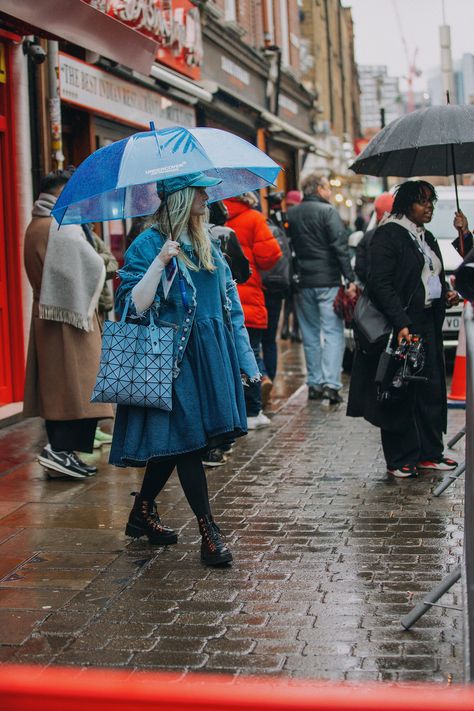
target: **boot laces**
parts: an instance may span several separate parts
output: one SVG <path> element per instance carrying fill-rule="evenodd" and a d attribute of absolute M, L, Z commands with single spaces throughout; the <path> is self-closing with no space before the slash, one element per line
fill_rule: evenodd
<path fill-rule="evenodd" d="M 216 523 L 213 520 L 207 521 L 203 518 L 201 525 L 201 531 L 202 535 L 211 551 L 215 551 L 219 545 L 224 545 L 222 538 L 220 529 Z"/>
<path fill-rule="evenodd" d="M 132 492 L 131 496 L 138 498 L 138 509 L 139 515 L 148 526 L 158 533 L 165 531 L 163 526 L 157 510 L 156 502 L 144 499 L 136 492 Z"/>

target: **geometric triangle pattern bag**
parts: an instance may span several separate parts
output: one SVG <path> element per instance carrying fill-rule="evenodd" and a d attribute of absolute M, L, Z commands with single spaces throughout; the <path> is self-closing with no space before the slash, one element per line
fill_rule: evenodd
<path fill-rule="evenodd" d="M 150 324 L 145 326 L 125 322 L 130 302 L 129 296 L 120 321 L 105 321 L 102 339 L 102 347 L 99 370 L 90 402 L 103 402 L 134 406 L 156 408 L 172 411 L 173 353 L 173 327 L 156 326 L 150 309 Z"/>

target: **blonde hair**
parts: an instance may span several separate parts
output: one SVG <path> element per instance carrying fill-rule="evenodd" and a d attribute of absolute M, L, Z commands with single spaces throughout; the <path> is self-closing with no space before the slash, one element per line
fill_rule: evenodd
<path fill-rule="evenodd" d="M 253 208 L 258 205 L 258 199 L 254 192 L 245 192 L 235 197 L 234 199 L 245 204 L 250 207 Z"/>
<path fill-rule="evenodd" d="M 163 201 L 155 214 L 156 224 L 161 233 L 168 236 L 175 241 L 180 241 L 180 235 L 187 230 L 191 244 L 198 258 L 198 266 L 187 256 L 184 250 L 180 251 L 178 258 L 185 264 L 188 269 L 198 271 L 201 267 L 211 272 L 216 269 L 213 259 L 210 240 L 204 226 L 206 221 L 205 216 L 191 216 L 191 211 L 196 189 L 192 187 L 186 187 L 166 197 L 167 207 Z M 171 223 L 171 235 L 170 232 L 170 221 Z"/>

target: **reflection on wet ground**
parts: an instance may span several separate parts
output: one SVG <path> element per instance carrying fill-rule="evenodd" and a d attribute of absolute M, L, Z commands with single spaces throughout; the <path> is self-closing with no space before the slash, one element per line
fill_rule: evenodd
<path fill-rule="evenodd" d="M 425 475 L 414 481 L 390 481 L 385 474 L 377 431 L 362 421 L 346 419 L 344 405 L 330 408 L 306 400 L 301 346 L 284 342 L 282 346 L 282 374 L 276 382 L 270 412 L 272 427 L 252 433 L 238 443 L 226 466 L 207 470 L 214 512 L 234 551 L 235 563 L 231 568 L 210 570 L 199 562 L 199 534 L 175 476 L 157 503 L 163 520 L 179 531 L 179 545 L 159 550 L 142 541 L 131 543 L 122 533 L 131 502 L 129 494 L 141 483 L 140 470 L 118 470 L 108 465 L 106 449 L 89 457 L 101 467 L 98 475 L 86 481 L 48 480 L 34 458 L 45 440 L 40 421 L 31 420 L 0 430 L 0 660 L 44 665 L 57 664 L 193 671 L 342 680 L 405 680 L 462 681 L 463 645 L 460 614 L 451 609 L 433 608 L 409 633 L 401 630 L 399 618 L 458 563 L 462 550 L 462 480 L 437 499 L 430 494 L 440 475 Z M 450 435 L 464 424 L 464 411 L 450 411 Z M 440 602 L 460 605 L 460 586 L 455 586 Z M 462 441 L 456 450 L 462 458 Z"/>

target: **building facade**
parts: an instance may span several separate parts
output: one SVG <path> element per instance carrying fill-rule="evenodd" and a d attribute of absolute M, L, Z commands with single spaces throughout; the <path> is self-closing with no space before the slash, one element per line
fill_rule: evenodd
<path fill-rule="evenodd" d="M 27 3 L 3 0 L 0 15 L 0 245 L 0 423 L 21 411 L 25 350 L 30 325 L 31 293 L 22 264 L 23 237 L 42 175 L 51 170 L 79 163 L 94 150 L 147 127 L 152 119 L 158 128 L 173 124 L 214 126 L 235 132 L 263 149 L 283 166 L 279 187 L 285 190 L 297 187 L 305 155 L 319 149 L 312 125 L 315 95 L 300 81 L 300 14 L 297 0 L 234 1 L 148 0 L 43 0 Z M 128 222 L 119 220 L 95 226 L 120 263 L 125 249 Z"/>
<path fill-rule="evenodd" d="M 313 108 L 312 123 L 319 150 L 307 156 L 303 172 L 318 171 L 333 179 L 337 189 L 336 194 L 343 216 L 347 219 L 352 219 L 360 191 L 360 180 L 349 171 L 349 166 L 354 158 L 354 143 L 360 136 L 360 124 L 359 81 L 354 52 L 354 31 L 351 8 L 342 6 L 340 0 L 303 0 L 301 4 L 300 21 L 302 40 L 302 75 L 304 85 L 316 95 L 316 101 Z"/>
<path fill-rule="evenodd" d="M 399 79 L 388 75 L 387 67 L 383 65 L 358 65 L 360 87 L 361 123 L 362 134 L 370 137 L 381 128 L 382 120 L 381 108 L 383 109 L 385 125 L 402 115 L 403 111 L 403 103 L 401 99 L 399 84 Z"/>
<path fill-rule="evenodd" d="M 204 62 L 201 82 L 213 93 L 213 102 L 199 105 L 198 118 L 199 124 L 228 129 L 250 140 L 267 153 L 285 169 L 280 175 L 278 187 L 285 191 L 297 186 L 304 152 L 318 148 L 313 135 L 311 120 L 314 96 L 301 82 L 299 53 L 300 43 L 300 26 L 297 0 L 262 0 L 258 2 L 227 0 L 207 1 L 204 6 L 203 16 Z"/>

